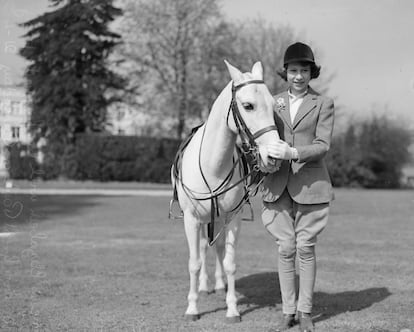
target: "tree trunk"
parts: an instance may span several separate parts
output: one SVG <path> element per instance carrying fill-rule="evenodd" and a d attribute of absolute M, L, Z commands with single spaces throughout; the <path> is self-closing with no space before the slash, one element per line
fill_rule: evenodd
<path fill-rule="evenodd" d="M 179 84 L 178 108 L 178 116 L 177 137 L 181 140 L 183 137 L 185 126 L 185 120 L 188 113 L 187 87 L 186 85 L 187 77 L 187 73 L 186 69 L 187 63 L 187 57 L 186 50 L 181 50 L 180 54 L 181 66 L 181 70 Z"/>

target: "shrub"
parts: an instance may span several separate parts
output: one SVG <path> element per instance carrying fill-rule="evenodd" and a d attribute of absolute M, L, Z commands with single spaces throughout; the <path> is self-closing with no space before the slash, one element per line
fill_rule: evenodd
<path fill-rule="evenodd" d="M 73 156 L 76 167 L 73 167 L 69 178 L 80 180 L 119 181 L 134 181 L 168 183 L 170 180 L 170 168 L 180 142 L 179 140 L 174 139 L 146 137 L 125 136 L 80 135 L 78 138 Z"/>
<path fill-rule="evenodd" d="M 19 142 L 9 144 L 6 148 L 8 153 L 8 165 L 9 177 L 12 179 L 34 179 L 38 173 L 39 166 L 35 157 L 31 153 L 29 146 Z"/>
<path fill-rule="evenodd" d="M 327 163 L 334 186 L 358 186 L 368 188 L 395 188 L 401 186 L 400 181 L 402 174 L 402 168 L 410 159 L 409 147 L 411 139 L 409 130 L 399 125 L 384 117 L 375 117 L 371 120 L 366 120 L 357 126 L 352 124 L 348 128 L 344 134 L 334 137 L 329 155 L 328 154 Z"/>

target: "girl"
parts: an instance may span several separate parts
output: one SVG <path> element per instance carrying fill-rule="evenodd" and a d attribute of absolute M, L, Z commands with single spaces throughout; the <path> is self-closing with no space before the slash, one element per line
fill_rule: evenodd
<path fill-rule="evenodd" d="M 310 80 L 319 77 L 320 67 L 316 65 L 313 52 L 307 44 L 295 43 L 287 48 L 284 58 L 284 68 L 278 74 L 288 82 L 288 90 L 276 95 L 275 121 L 282 139 L 267 146 L 269 155 L 274 158 L 283 160 L 280 170 L 267 176 L 263 185 L 263 199 L 262 220 L 266 229 L 275 239 L 279 247 L 279 258 L 278 265 L 280 286 L 282 298 L 283 319 L 275 331 L 283 331 L 296 324 L 295 316 L 297 312 L 301 332 L 315 331 L 311 316 L 316 271 L 315 248 L 317 236 L 324 228 L 327 223 L 330 202 L 333 198 L 332 186 L 324 158 L 330 147 L 334 121 L 334 105 L 331 99 L 321 96 L 309 86 Z M 299 295 L 296 303 L 295 270 L 295 258 L 297 254 L 299 263 Z"/>

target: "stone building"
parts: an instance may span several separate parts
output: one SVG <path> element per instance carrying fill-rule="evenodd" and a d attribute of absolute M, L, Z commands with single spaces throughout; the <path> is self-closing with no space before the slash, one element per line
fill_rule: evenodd
<path fill-rule="evenodd" d="M 11 143 L 19 141 L 23 143 L 30 143 L 30 136 L 28 131 L 30 116 L 30 111 L 28 107 L 26 92 L 24 87 L 16 86 L 0 85 L 0 176 L 7 176 L 6 153 L 6 146 Z"/>
<path fill-rule="evenodd" d="M 25 88 L 22 86 L 0 85 L 0 178 L 7 177 L 7 155 L 6 146 L 11 143 L 19 141 L 26 144 L 30 143 L 29 124 L 31 111 L 28 102 Z M 108 132 L 114 135 L 146 135 L 151 134 L 148 125 L 155 121 L 152 118 L 134 109 L 123 103 L 119 103 L 111 106 L 108 110 L 108 121 L 107 128 Z M 42 159 L 41 152 L 36 157 L 40 163 Z"/>

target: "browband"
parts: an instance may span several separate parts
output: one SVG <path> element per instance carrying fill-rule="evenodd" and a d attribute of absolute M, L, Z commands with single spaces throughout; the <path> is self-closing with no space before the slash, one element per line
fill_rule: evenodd
<path fill-rule="evenodd" d="M 247 85 L 252 84 L 264 84 L 264 81 L 262 80 L 249 80 L 251 81 L 247 81 L 236 86 L 233 83 L 233 90 L 235 91 Z"/>

